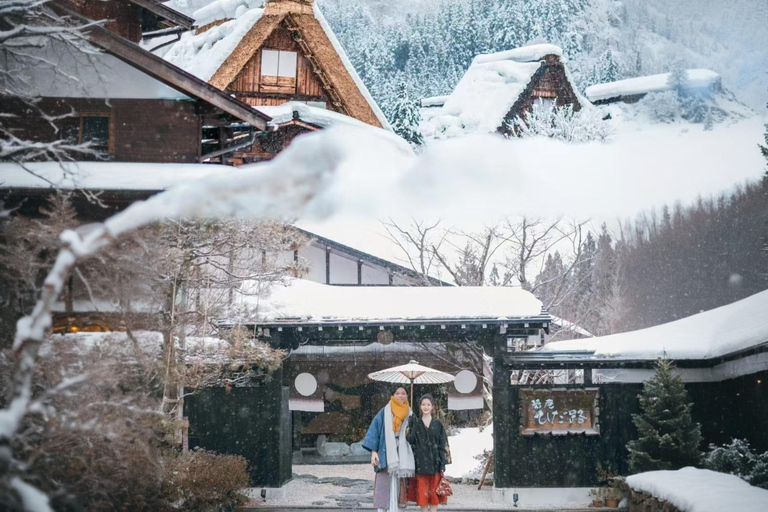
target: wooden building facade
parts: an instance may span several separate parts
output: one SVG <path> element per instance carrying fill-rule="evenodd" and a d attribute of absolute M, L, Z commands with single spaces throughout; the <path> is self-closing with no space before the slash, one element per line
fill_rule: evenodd
<path fill-rule="evenodd" d="M 262 8 L 253 8 L 250 3 L 242 1 L 236 17 L 229 1 L 225 6 L 225 0 L 218 0 L 194 14 L 198 16 L 196 30 L 186 34 L 163 55 L 168 61 L 185 69 L 257 110 L 293 103 L 303 104 L 305 108 L 321 117 L 323 111 L 341 115 L 377 128 L 390 129 L 386 118 L 355 71 L 341 46 L 313 0 L 267 0 Z M 245 144 L 229 159 L 237 164 L 269 159 L 286 147 L 297 135 L 326 127 L 310 122 L 304 122 L 297 117 L 294 122 L 270 125 L 270 130 L 252 137 L 252 145 Z M 205 125 L 205 138 L 216 145 L 216 130 Z M 225 55 L 211 49 L 225 40 L 228 50 Z M 253 19 L 254 23 L 248 29 L 245 21 Z"/>
<path fill-rule="evenodd" d="M 96 53 L 74 49 L 52 39 L 42 50 L 44 59 L 56 63 L 50 66 L 16 64 L 20 79 L 30 83 L 29 97 L 38 97 L 33 104 L 23 97 L 2 98 L 2 111 L 14 117 L 4 122 L 20 139 L 41 142 L 57 142 L 74 145 L 90 143 L 90 152 L 71 152 L 72 160 L 102 160 L 122 162 L 187 163 L 205 161 L 202 126 L 216 126 L 225 136 L 232 125 L 251 133 L 264 130 L 271 118 L 173 65 L 135 44 L 142 36 L 142 20 L 147 19 L 146 12 L 159 19 L 158 13 L 170 17 L 164 23 L 183 31 L 191 25 L 191 20 L 153 1 L 117 1 L 72 0 L 50 3 L 51 12 L 79 24 L 89 24 L 82 32 L 88 43 L 100 51 Z M 93 19 L 110 19 L 104 26 L 91 24 Z M 76 77 L 70 80 L 62 79 L 62 75 Z"/>

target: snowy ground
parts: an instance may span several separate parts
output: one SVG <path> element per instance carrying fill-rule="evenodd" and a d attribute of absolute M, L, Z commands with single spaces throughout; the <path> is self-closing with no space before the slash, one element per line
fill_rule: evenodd
<path fill-rule="evenodd" d="M 374 473 L 369 464 L 350 464 L 346 465 L 294 465 L 294 478 L 286 485 L 284 498 L 268 500 L 263 506 L 276 507 L 317 507 L 372 508 L 372 498 Z M 492 434 L 493 430 L 492 426 L 481 430 L 477 428 L 460 429 L 457 435 L 449 437 L 453 462 L 446 470 L 446 475 L 458 479 L 471 479 L 469 483 L 452 483 L 454 493 L 445 508 L 452 509 L 506 509 L 505 503 L 493 503 L 493 487 L 489 485 L 478 491 L 474 480 L 480 477 L 479 462 L 475 456 L 492 447 Z"/>

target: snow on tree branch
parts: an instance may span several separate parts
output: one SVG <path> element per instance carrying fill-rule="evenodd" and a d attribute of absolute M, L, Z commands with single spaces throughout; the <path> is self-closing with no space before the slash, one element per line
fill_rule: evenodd
<path fill-rule="evenodd" d="M 240 214 L 258 218 L 286 218 L 310 211 L 319 217 L 331 213 L 335 204 L 333 195 L 328 193 L 344 156 L 344 145 L 331 143 L 338 138 L 320 136 L 296 141 L 292 146 L 294 151 L 287 151 L 269 163 L 235 170 L 230 174 L 189 183 L 135 204 L 104 222 L 65 231 L 60 236 L 62 247 L 44 283 L 41 295 L 31 314 L 19 320 L 13 346 L 17 360 L 11 383 L 8 404 L 0 413 L 0 487 L 11 488 L 12 451 L 11 444 L 32 404 L 32 380 L 39 349 L 52 324 L 51 312 L 75 264 L 113 244 L 123 235 L 165 218 L 227 217 Z"/>
<path fill-rule="evenodd" d="M 607 122 L 603 120 L 601 112 L 597 110 L 585 109 L 575 113 L 571 104 L 560 108 L 554 101 L 546 104 L 539 100 L 533 104 L 531 111 L 524 113 L 522 117 L 516 117 L 509 128 L 524 138 L 538 136 L 544 136 L 569 142 L 609 141 L 612 134 L 612 128 Z"/>

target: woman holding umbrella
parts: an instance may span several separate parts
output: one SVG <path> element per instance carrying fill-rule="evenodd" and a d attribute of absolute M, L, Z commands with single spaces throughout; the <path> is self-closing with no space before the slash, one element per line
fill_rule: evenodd
<path fill-rule="evenodd" d="M 406 438 L 406 434 L 411 413 L 408 403 L 408 396 L 404 387 L 397 387 L 388 404 L 378 412 L 368 430 L 362 445 L 366 449 L 371 452 L 371 462 L 376 473 L 374 492 L 374 506 L 381 512 L 387 511 L 396 512 L 400 503 L 405 503 L 405 493 L 401 496 L 401 489 L 405 492 L 405 479 L 415 476 L 415 462 L 412 449 Z"/>

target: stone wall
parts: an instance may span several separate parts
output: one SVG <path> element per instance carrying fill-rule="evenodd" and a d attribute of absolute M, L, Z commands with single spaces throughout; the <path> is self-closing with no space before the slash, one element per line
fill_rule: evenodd
<path fill-rule="evenodd" d="M 648 494 L 640 492 L 632 491 L 629 501 L 629 512 L 683 512 L 673 505 L 665 501 Z"/>

